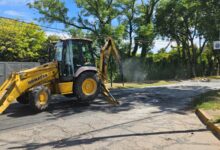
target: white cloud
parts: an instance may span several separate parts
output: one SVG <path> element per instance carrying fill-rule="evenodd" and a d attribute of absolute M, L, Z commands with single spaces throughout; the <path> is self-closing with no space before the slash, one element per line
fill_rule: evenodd
<path fill-rule="evenodd" d="M 46 34 L 47 36 L 54 35 L 58 36 L 63 39 L 67 38 L 71 38 L 71 35 L 65 32 L 56 32 L 50 31 L 46 31 Z"/>
<path fill-rule="evenodd" d="M 176 43 L 175 42 L 171 42 L 171 44 L 170 41 L 164 40 L 155 40 L 154 43 L 153 52 L 157 52 L 158 51 L 162 48 L 166 48 L 167 46 L 167 51 L 171 50 L 171 45 L 174 46 L 176 46 Z M 170 43 L 170 45 L 168 47 L 169 42 Z"/>
<path fill-rule="evenodd" d="M 154 46 L 152 50 L 154 53 L 158 52 L 161 48 L 165 48 L 166 46 L 167 48 L 167 51 L 170 51 L 172 49 L 171 46 L 176 47 L 177 45 L 178 44 L 174 41 L 171 42 L 171 43 L 169 42 L 171 41 L 164 40 L 158 39 L 160 40 L 155 40 L 154 42 Z M 199 38 L 195 38 L 194 40 L 194 44 L 198 46 L 196 47 L 199 47 Z M 203 44 L 204 40 L 205 39 L 201 39 L 201 44 Z M 170 44 L 168 47 L 167 46 L 169 43 L 170 43 Z"/>
<path fill-rule="evenodd" d="M 161 48 L 166 48 L 167 46 L 167 49 L 165 50 L 170 51 L 171 50 L 171 46 L 176 46 L 176 42 L 172 41 L 171 44 L 170 42 L 170 41 L 158 39 L 159 40 L 155 40 L 154 43 L 154 44 L 151 50 L 153 53 L 157 53 Z M 139 46 L 137 53 L 138 54 L 140 54 L 142 50 Z M 169 42 L 170 44 L 170 45 L 168 47 Z"/>
<path fill-rule="evenodd" d="M 19 11 L 11 10 L 7 10 L 3 12 L 3 14 L 16 17 L 22 17 L 26 16 L 25 13 Z"/>

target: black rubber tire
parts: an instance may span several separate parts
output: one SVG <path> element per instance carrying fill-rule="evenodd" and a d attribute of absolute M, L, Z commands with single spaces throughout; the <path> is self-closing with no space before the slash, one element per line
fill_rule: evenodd
<path fill-rule="evenodd" d="M 51 99 L 51 95 L 50 91 L 47 87 L 43 86 L 39 86 L 35 88 L 30 92 L 29 97 L 30 101 L 29 102 L 31 108 L 35 111 L 40 112 L 45 110 L 48 106 Z M 43 92 L 47 93 L 48 98 L 45 104 L 42 105 L 41 103 L 40 105 L 39 96 L 42 91 L 45 91 Z"/>
<path fill-rule="evenodd" d="M 96 97 L 97 99 L 97 97 L 100 92 L 100 87 L 101 83 L 97 75 L 97 73 L 91 72 L 85 72 L 81 74 L 76 80 L 74 86 L 74 92 L 78 100 L 77 102 L 82 103 L 91 103 Z M 88 79 L 86 78 L 90 78 L 94 79 L 97 85 L 97 89 L 93 95 L 89 95 L 89 96 L 84 94 L 82 90 L 82 84 L 85 79 Z"/>
<path fill-rule="evenodd" d="M 29 93 L 24 93 L 19 97 L 17 98 L 17 102 L 19 102 L 21 104 L 29 104 Z"/>

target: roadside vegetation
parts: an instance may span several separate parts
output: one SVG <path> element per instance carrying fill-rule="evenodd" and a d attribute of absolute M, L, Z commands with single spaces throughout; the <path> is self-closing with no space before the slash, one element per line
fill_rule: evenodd
<path fill-rule="evenodd" d="M 209 91 L 196 97 L 194 100 L 194 106 L 197 108 L 207 109 L 208 111 L 208 109 L 215 110 L 220 110 L 220 90 L 216 90 L 212 91 Z"/>
<path fill-rule="evenodd" d="M 203 109 L 207 111 L 208 112 L 211 117 L 212 115 L 213 120 L 210 120 L 214 123 L 220 123 L 220 90 L 216 90 L 212 91 L 209 91 L 196 97 L 197 98 L 194 98 L 193 104 L 195 108 L 199 109 Z"/>
<path fill-rule="evenodd" d="M 162 80 L 158 81 L 145 82 L 141 83 L 132 83 L 126 82 L 123 87 L 122 83 L 113 83 L 111 88 L 111 84 L 109 82 L 107 85 L 108 88 L 113 89 L 119 89 L 134 88 L 142 88 L 154 86 L 159 86 L 173 84 L 177 83 L 179 81 L 168 81 Z"/>
<path fill-rule="evenodd" d="M 209 76 L 206 78 L 211 79 L 220 79 L 220 76 Z"/>
<path fill-rule="evenodd" d="M 110 36 L 114 39 L 122 57 L 125 79 L 126 82 L 143 82 L 147 80 L 165 80 L 186 79 L 201 76 L 214 76 L 220 73 L 220 58 L 213 50 L 213 41 L 217 41 L 219 36 L 220 14 L 220 9 L 219 0 L 207 0 L 203 1 L 199 0 L 150 0 L 146 1 L 128 0 L 100 0 L 96 1 L 90 0 L 79 0 L 71 1 L 71 6 L 68 1 L 55 0 L 36 0 L 26 5 L 32 9 L 39 13 L 37 20 L 44 23 L 62 23 L 65 27 L 65 32 L 73 37 L 89 38 L 94 39 L 97 52 L 98 53 L 106 37 Z M 34 23 L 28 25 L 24 23 L 17 23 L 17 21 L 0 19 L 0 61 L 39 61 L 40 57 L 47 58 L 48 51 L 55 36 L 52 37 L 45 34 L 46 29 L 42 29 Z M 112 71 L 112 79 L 116 82 L 121 80 L 117 70 L 117 66 L 113 63 L 110 68 Z M 167 40 L 167 44 L 163 48 L 153 49 L 156 40 L 161 41 Z M 78 13 L 74 16 L 71 10 L 78 8 Z M 60 32 L 64 32 L 63 28 Z"/>
<path fill-rule="evenodd" d="M 0 19 L 0 61 L 37 61 L 42 51 L 45 47 L 44 46 L 46 39 L 45 33 L 40 27 L 36 25 L 31 23 L 29 24 L 18 22 L 14 20 Z"/>

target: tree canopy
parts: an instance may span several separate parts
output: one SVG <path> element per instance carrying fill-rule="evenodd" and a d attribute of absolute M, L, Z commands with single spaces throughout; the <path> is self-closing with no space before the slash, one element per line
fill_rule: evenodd
<path fill-rule="evenodd" d="M 156 11 L 156 26 L 158 33 L 162 36 L 164 36 L 176 41 L 178 47 L 182 46 L 182 54 L 181 56 L 183 61 L 187 63 L 190 71 L 191 76 L 196 76 L 196 66 L 198 62 L 198 59 L 201 55 L 208 41 L 212 43 L 212 40 L 216 39 L 216 30 L 219 30 L 216 25 L 219 23 L 214 23 L 219 15 L 219 11 L 220 5 L 217 5 L 217 1 L 213 1 L 209 0 L 205 1 L 195 0 L 196 1 L 186 0 L 172 0 L 166 1 L 168 0 L 162 0 L 159 5 Z M 198 39 L 199 39 L 199 48 L 195 46 Z"/>
<path fill-rule="evenodd" d="M 164 72 L 164 76 L 173 77 L 176 75 L 170 75 L 166 68 L 170 69 L 172 73 L 182 77 L 181 70 L 186 78 L 199 75 L 209 75 L 215 72 L 220 72 L 220 58 L 218 54 L 213 51 L 212 42 L 219 39 L 220 30 L 220 0 L 214 0 L 150 0 L 146 1 L 142 0 L 79 0 L 71 1 L 79 10 L 78 14 L 71 14 L 71 9 L 76 9 L 72 6 L 67 6 L 66 1 L 60 0 L 36 0 L 28 5 L 31 8 L 37 10 L 41 16 L 37 19 L 41 21 L 51 23 L 58 22 L 64 24 L 66 28 L 73 37 L 85 37 L 90 38 L 96 41 L 98 47 L 103 45 L 105 37 L 112 36 L 115 40 L 125 62 L 137 62 L 132 64 L 140 64 L 149 77 L 156 77 L 155 73 Z M 33 24 L 25 24 L 16 22 L 0 20 L 1 24 L 11 23 L 11 25 L 4 26 L 0 26 L 1 29 L 0 34 L 5 36 L 0 37 L 2 43 L 0 49 L 2 59 L 14 59 L 23 60 L 30 57 L 32 60 L 36 60 L 37 57 L 46 53 L 50 46 L 50 41 L 53 37 L 46 38 L 42 30 L 37 26 Z M 152 49 L 157 39 L 168 39 L 169 43 L 166 47 L 153 52 Z M 128 67 L 133 65 L 127 65 Z M 178 70 L 177 68 L 183 68 Z"/>
<path fill-rule="evenodd" d="M 145 44 L 139 46 L 147 47 L 143 49 L 143 58 L 145 54 L 146 56 L 147 49 L 152 45 L 153 29 L 152 23 L 153 13 L 155 9 L 156 5 L 159 0 L 150 0 L 149 2 L 145 2 L 139 3 L 133 0 L 95 0 L 97 1 L 89 0 L 83 0 L 85 1 L 77 0 L 75 2 L 79 9 L 80 7 L 80 11 L 78 15 L 74 17 L 68 14 L 69 10 L 66 6 L 64 1 L 57 0 L 37 0 L 33 3 L 30 3 L 29 6 L 37 10 L 42 16 L 39 20 L 50 22 L 59 22 L 63 23 L 67 26 L 72 26 L 72 27 L 81 29 L 91 33 L 92 37 L 95 39 L 102 39 L 107 36 L 111 36 L 117 41 L 123 41 L 124 38 L 129 38 L 130 49 L 127 53 L 130 55 L 132 43 L 132 39 L 131 41 L 132 34 L 140 38 L 149 38 L 145 40 L 150 44 Z M 137 24 L 137 30 L 135 30 L 135 24 Z M 136 51 L 132 53 L 135 55 Z"/>
<path fill-rule="evenodd" d="M 28 24 L 15 21 L 14 20 L 0 19 L 0 60 L 3 61 L 36 61 L 39 57 L 39 53 L 43 48 L 46 37 L 44 31 L 38 26 L 34 24 Z"/>

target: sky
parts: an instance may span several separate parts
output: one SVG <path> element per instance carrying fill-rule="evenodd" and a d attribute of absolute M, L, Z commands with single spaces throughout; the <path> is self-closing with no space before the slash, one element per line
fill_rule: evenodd
<path fill-rule="evenodd" d="M 0 12 L 1 16 L 15 18 L 24 19 L 28 21 L 34 21 L 32 20 L 36 17 L 40 17 L 39 16 L 35 11 L 29 9 L 27 5 L 26 5 L 27 3 L 33 1 L 31 0 L 0 0 Z"/>
<path fill-rule="evenodd" d="M 63 28 L 65 27 L 61 24 L 57 23 L 50 24 L 41 22 L 38 22 L 36 19 L 40 17 L 40 16 L 36 10 L 30 9 L 27 5 L 27 3 L 33 2 L 35 0 L 0 0 L 0 16 L 3 17 L 7 17 L 15 19 L 19 19 L 24 21 L 27 22 L 34 22 L 39 25 L 43 25 L 56 28 Z M 69 9 L 69 11 L 68 15 L 75 16 L 77 16 L 79 10 L 73 1 L 75 0 L 65 0 L 66 4 L 66 5 Z M 166 47 L 169 42 L 164 40 L 158 39 L 154 41 L 154 46 L 152 50 L 154 52 L 155 52 L 162 48 Z M 60 31 L 53 30 L 49 29 L 44 29 L 47 35 L 51 35 L 55 34 L 60 36 L 63 37 L 68 37 L 68 35 L 67 34 Z M 171 43 L 174 45 L 175 45 L 175 43 Z M 170 48 L 169 46 L 168 51 Z"/>

